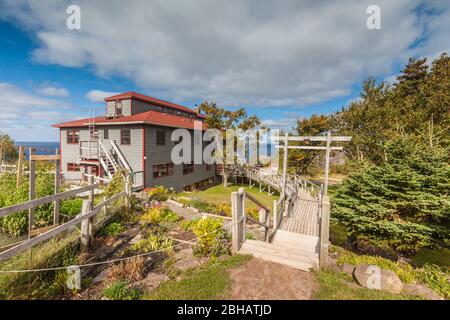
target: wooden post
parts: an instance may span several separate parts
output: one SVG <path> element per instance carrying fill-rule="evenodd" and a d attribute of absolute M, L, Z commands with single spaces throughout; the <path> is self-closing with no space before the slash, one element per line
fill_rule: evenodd
<path fill-rule="evenodd" d="M 125 180 L 125 204 L 126 208 L 130 208 L 130 198 L 131 194 L 130 181 L 130 175 L 127 174 Z"/>
<path fill-rule="evenodd" d="M 31 160 L 33 151 L 33 148 L 29 148 L 29 158 L 30 156 L 29 163 L 29 172 L 30 170 L 29 177 L 29 200 L 33 200 L 35 197 L 35 161 Z M 35 210 L 35 208 L 30 208 L 29 211 L 28 224 L 29 222 L 29 229 L 30 231 L 35 222 L 34 216 Z"/>
<path fill-rule="evenodd" d="M 60 167 L 60 160 L 56 160 L 55 163 L 55 172 L 54 189 L 54 193 L 55 195 L 59 193 L 60 191 L 61 184 Z M 54 226 L 59 224 L 60 204 L 60 200 L 55 200 L 54 203 L 53 222 Z M 58 155 L 58 150 L 56 150 L 56 155 Z"/>
<path fill-rule="evenodd" d="M 232 223 L 233 221 L 232 230 L 232 247 L 233 251 L 238 252 L 244 240 L 244 227 L 243 229 L 244 221 L 244 195 L 240 190 L 237 192 L 231 192 L 232 214 Z"/>
<path fill-rule="evenodd" d="M 324 267 L 327 265 L 329 248 L 330 247 L 329 238 L 329 230 L 330 208 L 329 196 L 319 196 L 319 200 L 323 204 L 321 205 L 320 226 L 320 244 L 319 261 L 320 267 Z"/>
<path fill-rule="evenodd" d="M 81 241 L 82 247 L 87 250 L 90 246 L 91 242 L 91 236 L 93 235 L 93 231 L 92 222 L 91 218 L 89 218 L 81 221 Z M 92 202 L 89 200 L 83 200 L 82 213 L 83 216 L 92 210 Z"/>
<path fill-rule="evenodd" d="M 286 185 L 287 171 L 287 167 L 288 149 L 288 133 L 285 133 L 284 144 L 284 150 L 283 167 L 282 186 L 282 196 L 286 197 Z"/>
<path fill-rule="evenodd" d="M 324 196 L 327 196 L 328 189 L 328 185 L 329 165 L 330 160 L 331 142 L 331 131 L 328 131 L 327 133 L 326 150 L 325 169 L 324 194 Z"/>
<path fill-rule="evenodd" d="M 19 145 L 19 155 L 17 167 L 17 177 L 16 184 L 17 188 L 18 188 L 22 180 L 23 172 L 23 160 L 24 152 L 22 144 L 20 147 Z"/>
<path fill-rule="evenodd" d="M 276 230 L 277 228 L 278 221 L 277 212 L 277 200 L 273 200 L 273 230 Z"/>

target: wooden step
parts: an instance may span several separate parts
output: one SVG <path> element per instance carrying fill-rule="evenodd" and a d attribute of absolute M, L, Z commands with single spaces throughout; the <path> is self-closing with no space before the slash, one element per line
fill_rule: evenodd
<path fill-rule="evenodd" d="M 294 254 L 287 253 L 279 248 L 269 248 L 262 246 L 258 244 L 250 243 L 247 241 L 242 244 L 241 248 L 239 251 L 240 253 L 249 254 L 253 256 L 264 260 L 273 262 L 288 266 L 300 270 L 307 271 L 318 266 L 318 259 L 312 259 L 302 255 Z"/>
<path fill-rule="evenodd" d="M 319 237 L 300 234 L 279 229 L 278 229 L 273 239 L 272 243 L 278 245 L 291 248 L 298 248 L 301 250 L 308 252 L 319 252 Z"/>
<path fill-rule="evenodd" d="M 280 254 L 289 258 L 295 258 L 299 256 L 314 263 L 318 258 L 318 253 L 312 250 L 306 250 L 299 247 L 298 246 L 294 247 L 283 245 L 254 240 L 246 240 L 247 244 L 254 246 L 256 249 L 261 248 L 264 250 L 268 250 L 276 254 Z"/>

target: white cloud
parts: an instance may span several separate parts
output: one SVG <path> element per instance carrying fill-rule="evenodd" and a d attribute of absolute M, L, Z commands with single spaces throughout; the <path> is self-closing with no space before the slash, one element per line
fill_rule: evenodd
<path fill-rule="evenodd" d="M 57 130 L 51 127 L 51 124 L 69 120 L 77 114 L 73 110 L 73 106 L 67 103 L 51 98 L 43 97 L 30 93 L 23 89 L 10 83 L 0 82 L 0 131 L 10 134 L 13 138 L 19 141 L 29 141 L 30 139 L 36 141 L 44 141 L 48 140 L 57 141 L 59 138 Z"/>
<path fill-rule="evenodd" d="M 91 90 L 86 94 L 86 98 L 91 101 L 94 102 L 104 102 L 104 99 L 107 97 L 112 96 L 118 94 L 117 92 L 109 92 L 98 90 Z"/>
<path fill-rule="evenodd" d="M 47 86 L 42 88 L 36 89 L 36 92 L 40 94 L 48 96 L 61 97 L 68 97 L 69 95 L 69 93 L 67 89 L 65 88 L 59 88 L 51 86 Z"/>
<path fill-rule="evenodd" d="M 370 75 L 383 78 L 391 74 L 396 64 L 405 62 L 410 55 L 431 55 L 449 49 L 449 1 L 423 2 L 424 9 L 439 8 L 440 15 L 417 14 L 418 0 L 377 0 L 381 10 L 382 30 L 368 30 L 366 26 L 366 8 L 373 2 L 368 0 L 352 0 L 335 2 L 290 0 L 251 0 L 231 2 L 207 0 L 150 1 L 138 0 L 127 3 L 125 11 L 123 1 L 96 1 L 80 0 L 82 23 L 82 30 L 67 30 L 65 10 L 70 1 L 3 0 L 0 16 L 19 23 L 37 36 L 39 46 L 33 53 L 33 58 L 39 62 L 74 67 L 90 66 L 98 75 L 106 77 L 121 76 L 134 82 L 148 92 L 163 92 L 164 98 L 172 100 L 191 99 L 213 99 L 223 105 L 245 105 L 266 106 L 305 105 L 348 95 L 353 85 Z M 427 38 L 416 48 L 413 44 L 425 34 Z"/>

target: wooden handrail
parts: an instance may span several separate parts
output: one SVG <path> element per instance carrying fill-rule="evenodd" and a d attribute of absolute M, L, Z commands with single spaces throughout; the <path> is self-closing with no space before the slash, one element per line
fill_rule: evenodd
<path fill-rule="evenodd" d="M 57 195 L 52 195 L 32 200 L 22 203 L 7 207 L 3 208 L 0 208 L 0 217 L 2 217 L 18 212 L 33 208 L 59 200 L 71 197 L 84 192 L 93 190 L 99 188 L 100 184 L 95 184 L 88 186 L 56 194 Z"/>
<path fill-rule="evenodd" d="M 269 213 L 271 210 L 250 194 L 244 191 L 247 198 L 253 202 L 259 207 L 265 210 Z"/>

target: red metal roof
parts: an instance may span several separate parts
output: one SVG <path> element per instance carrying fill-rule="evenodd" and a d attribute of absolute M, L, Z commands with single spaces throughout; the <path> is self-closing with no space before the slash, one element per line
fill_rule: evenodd
<path fill-rule="evenodd" d="M 96 117 L 94 120 L 96 126 L 105 125 L 141 124 L 146 124 L 163 126 L 179 128 L 194 129 L 194 119 L 177 116 L 156 111 L 149 111 L 129 116 L 125 116 L 113 119 L 107 119 L 104 117 Z M 71 121 L 52 125 L 55 127 L 60 128 L 81 127 L 89 126 L 89 118 Z M 203 130 L 207 130 L 207 125 L 203 122 L 202 125 Z"/>
<path fill-rule="evenodd" d="M 183 106 L 177 104 L 162 100 L 156 98 L 131 91 L 129 92 L 123 93 L 105 98 L 104 100 L 107 101 L 112 101 L 126 99 L 134 99 L 139 100 L 145 102 L 151 103 L 156 105 L 161 106 L 167 107 L 194 114 L 200 115 L 200 117 L 204 117 L 205 116 L 199 114 L 195 111 Z"/>

